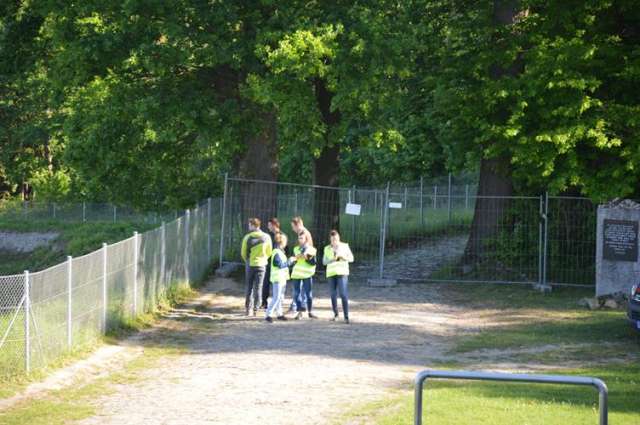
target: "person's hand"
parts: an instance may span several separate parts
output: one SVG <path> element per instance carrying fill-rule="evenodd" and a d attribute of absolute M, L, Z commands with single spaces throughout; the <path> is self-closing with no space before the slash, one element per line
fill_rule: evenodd
<path fill-rule="evenodd" d="M 297 257 L 293 256 L 289 258 L 290 263 L 291 262 L 295 262 L 297 261 Z"/>

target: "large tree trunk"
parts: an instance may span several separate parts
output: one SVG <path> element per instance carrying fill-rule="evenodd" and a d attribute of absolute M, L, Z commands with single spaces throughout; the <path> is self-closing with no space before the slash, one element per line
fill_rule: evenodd
<path fill-rule="evenodd" d="M 244 151 L 235 161 L 232 168 L 236 176 L 244 179 L 276 182 L 278 175 L 277 150 L 277 125 L 275 113 L 261 108 L 243 98 L 240 93 L 240 85 L 245 77 L 244 73 L 225 65 L 212 69 L 202 69 L 202 77 L 209 81 L 214 91 L 214 96 L 219 103 L 231 101 L 236 102 L 240 107 L 239 113 L 252 118 L 254 124 L 248 126 L 243 136 L 245 147 Z M 232 181 L 229 186 L 228 207 L 233 225 L 238 225 L 245 229 L 248 218 L 259 217 L 265 224 L 268 219 L 277 215 L 277 186 L 272 183 L 262 183 L 253 181 L 239 182 Z"/>
<path fill-rule="evenodd" d="M 340 111 L 330 111 L 333 95 L 328 89 L 324 80 L 316 78 L 314 85 L 317 104 L 322 116 L 323 121 L 326 126 L 325 139 L 325 145 L 319 157 L 314 159 L 313 168 L 313 184 L 319 186 L 334 187 L 338 186 L 340 148 L 338 143 L 332 143 L 332 133 L 340 121 Z M 318 247 L 328 242 L 330 230 L 339 228 L 340 202 L 338 189 L 318 188 L 314 190 L 313 220 L 314 242 Z"/>
<path fill-rule="evenodd" d="M 246 149 L 238 165 L 238 175 L 242 178 L 257 181 L 239 182 L 239 188 L 241 192 L 240 205 L 240 219 L 243 224 L 251 217 L 258 217 L 264 224 L 272 217 L 277 216 L 277 185 L 273 183 L 257 182 L 259 181 L 276 182 L 278 175 L 277 150 L 277 125 L 274 113 L 270 112 L 263 112 L 256 116 L 260 127 L 257 133 L 248 135 L 245 140 Z"/>
<path fill-rule="evenodd" d="M 472 265 L 480 260 L 488 242 L 500 229 L 501 220 L 509 205 L 510 201 L 509 196 L 513 195 L 513 187 L 510 169 L 509 158 L 504 156 L 495 158 L 481 158 L 479 184 L 473 219 L 469 238 L 464 252 L 463 264 Z M 519 0 L 494 0 L 494 27 L 499 27 L 515 23 L 520 13 Z M 523 71 L 523 62 L 519 56 L 510 67 L 493 66 L 489 71 L 491 78 L 498 79 L 506 75 L 517 75 Z M 495 116 L 497 120 L 506 119 L 506 113 L 497 110 Z"/>

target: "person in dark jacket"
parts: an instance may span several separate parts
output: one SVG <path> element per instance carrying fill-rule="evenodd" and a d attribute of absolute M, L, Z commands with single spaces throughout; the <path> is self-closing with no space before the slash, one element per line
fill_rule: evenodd
<path fill-rule="evenodd" d="M 269 261 L 266 270 L 264 284 L 262 288 L 261 301 L 261 308 L 266 309 L 268 305 L 268 301 L 270 294 L 270 281 L 271 283 L 270 277 L 271 265 Z M 273 242 L 273 249 L 279 248 L 278 247 L 275 241 L 275 234 L 281 233 L 279 220 L 276 217 L 272 217 L 268 222 L 267 226 L 268 228 L 268 233 L 271 238 Z M 286 256 L 288 255 L 287 250 L 285 245 L 284 251 Z"/>

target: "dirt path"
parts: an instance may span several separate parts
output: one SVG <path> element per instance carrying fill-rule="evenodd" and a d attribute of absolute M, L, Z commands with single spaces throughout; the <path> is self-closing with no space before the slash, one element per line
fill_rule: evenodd
<path fill-rule="evenodd" d="M 113 394 L 95 401 L 100 415 L 80 422 L 85 425 L 102 424 L 221 424 L 230 425 L 261 424 L 296 425 L 328 424 L 352 404 L 358 404 L 384 395 L 388 389 L 410 381 L 418 370 L 443 358 L 449 339 L 465 322 L 466 313 L 443 302 L 435 287 L 424 285 L 404 285 L 388 288 L 373 288 L 351 284 L 353 325 L 327 321 L 331 317 L 326 284 L 316 284 L 317 312 L 322 319 L 269 324 L 260 318 L 245 318 L 241 315 L 243 303 L 240 286 L 232 280 L 216 278 L 194 304 L 175 311 L 142 337 L 141 344 L 177 345 L 186 349 L 185 353 L 143 372 L 143 379 L 137 384 L 120 385 Z"/>

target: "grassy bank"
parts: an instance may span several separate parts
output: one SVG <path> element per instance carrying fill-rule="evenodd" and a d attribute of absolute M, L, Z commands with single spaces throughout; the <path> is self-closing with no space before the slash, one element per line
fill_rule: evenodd
<path fill-rule="evenodd" d="M 541 373 L 593 376 L 604 380 L 610 389 L 609 406 L 611 423 L 629 425 L 640 423 L 640 411 L 636 395 L 640 393 L 639 336 L 626 324 L 624 311 L 589 311 L 577 306 L 577 299 L 590 293 L 580 289 L 565 289 L 545 296 L 526 288 L 494 285 L 470 286 L 442 285 L 442 290 L 450 292 L 451 302 L 489 311 L 497 309 L 501 318 L 497 325 L 471 330 L 457 337 L 449 353 L 451 360 L 445 364 L 424 366 L 443 369 L 500 369 L 505 367 L 532 368 Z M 597 392 L 591 388 L 518 384 L 461 382 L 455 381 L 434 381 L 426 383 L 424 397 L 425 405 L 424 424 L 521 424 L 536 425 L 561 424 L 565 425 L 597 423 Z M 413 424 L 413 389 L 410 382 L 405 387 L 391 392 L 387 398 L 362 406 L 357 406 L 337 423 L 391 425 Z"/>
<path fill-rule="evenodd" d="M 0 275 L 7 275 L 21 273 L 25 270 L 38 271 L 54 265 L 66 260 L 66 255 L 79 256 L 100 248 L 103 242 L 112 243 L 131 237 L 134 231 L 143 232 L 157 226 L 145 223 L 117 223 L 103 222 L 81 223 L 70 223 L 55 221 L 25 221 L 5 219 L 0 219 L 0 231 L 24 232 L 54 232 L 60 235 L 50 246 L 39 248 L 27 254 L 4 251 L 0 251 Z"/>

